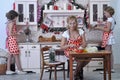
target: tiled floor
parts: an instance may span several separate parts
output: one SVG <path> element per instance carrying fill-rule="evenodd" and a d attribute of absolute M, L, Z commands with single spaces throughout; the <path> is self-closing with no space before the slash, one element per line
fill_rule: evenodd
<path fill-rule="evenodd" d="M 28 73 L 30 74 L 22 75 L 16 75 L 18 74 L 14 75 L 0 75 L 0 80 L 40 80 L 39 76 L 40 78 L 40 74 L 32 73 Z M 100 74 L 99 71 L 93 71 L 95 72 L 89 71 L 84 71 L 84 80 L 103 80 L 103 74 Z M 115 70 L 117 72 L 113 73 L 112 74 L 112 80 L 120 80 L 120 66 L 118 67 L 116 67 Z M 59 72 L 58 73 L 58 80 L 63 80 L 62 76 L 63 76 L 61 71 Z M 49 76 L 48 77 L 48 72 L 45 72 L 43 78 L 43 80 L 49 80 L 48 78 Z M 52 74 L 52 79 L 51 80 L 54 80 L 54 76 L 53 75 L 55 74 Z M 66 77 L 66 80 L 68 80 L 70 79 Z"/>

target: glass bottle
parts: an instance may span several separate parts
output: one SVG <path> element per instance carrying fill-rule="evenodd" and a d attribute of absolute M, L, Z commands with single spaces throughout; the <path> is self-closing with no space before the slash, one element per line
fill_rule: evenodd
<path fill-rule="evenodd" d="M 55 50 L 52 48 L 50 48 L 49 51 L 49 62 L 55 62 Z"/>

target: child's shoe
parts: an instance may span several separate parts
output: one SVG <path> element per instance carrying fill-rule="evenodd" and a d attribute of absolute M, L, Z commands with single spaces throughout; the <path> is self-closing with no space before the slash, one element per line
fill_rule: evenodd
<path fill-rule="evenodd" d="M 18 70 L 15 72 L 18 74 L 26 74 L 27 72 L 22 71 Z"/>
<path fill-rule="evenodd" d="M 15 72 L 13 71 L 8 70 L 7 69 L 6 74 L 15 74 Z"/>

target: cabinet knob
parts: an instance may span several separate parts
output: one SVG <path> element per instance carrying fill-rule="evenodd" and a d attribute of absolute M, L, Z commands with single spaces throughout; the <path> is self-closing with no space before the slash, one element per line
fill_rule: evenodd
<path fill-rule="evenodd" d="M 24 52 L 27 53 L 27 51 Z"/>
<path fill-rule="evenodd" d="M 28 20 L 29 20 L 29 18 L 25 18 Z"/>
<path fill-rule="evenodd" d="M 30 51 L 28 51 L 28 57 L 30 57 Z"/>
<path fill-rule="evenodd" d="M 27 51 L 25 51 L 25 57 L 27 57 Z"/>
<path fill-rule="evenodd" d="M 28 55 L 30 58 L 30 53 Z"/>
<path fill-rule="evenodd" d="M 26 18 L 23 19 L 26 20 Z"/>

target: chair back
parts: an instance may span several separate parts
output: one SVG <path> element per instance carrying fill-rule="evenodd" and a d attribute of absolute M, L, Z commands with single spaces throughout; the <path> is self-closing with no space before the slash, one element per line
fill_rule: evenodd
<path fill-rule="evenodd" d="M 58 63 L 58 61 L 54 63 L 50 63 L 49 52 L 50 54 L 49 50 L 50 51 L 51 46 L 44 46 L 46 47 L 42 47 L 41 50 L 41 63 L 42 63 L 41 67 L 41 71 L 40 80 L 42 80 L 42 78 L 44 70 L 46 70 L 50 71 L 49 78 L 49 80 L 51 80 L 51 75 L 53 70 L 54 70 L 55 76 L 55 80 L 57 80 L 57 73 L 56 73 L 59 68 L 59 72 L 61 70 L 63 70 L 63 74 L 64 80 L 65 80 L 65 62 L 64 62 L 59 61 Z"/>
<path fill-rule="evenodd" d="M 44 64 L 49 63 L 49 59 L 50 61 L 49 56 L 49 49 L 52 47 L 50 46 L 44 46 L 46 47 L 42 47 L 41 50 L 41 55 L 42 65 L 46 65 Z"/>

